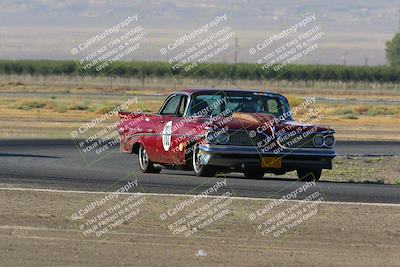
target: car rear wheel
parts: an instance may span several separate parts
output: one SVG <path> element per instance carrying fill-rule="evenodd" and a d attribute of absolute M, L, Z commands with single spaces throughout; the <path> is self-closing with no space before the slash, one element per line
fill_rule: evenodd
<path fill-rule="evenodd" d="M 306 170 L 308 169 L 298 169 L 297 172 L 298 178 L 303 181 L 319 181 L 319 180 L 321 176 L 322 170 L 320 169 Z"/>
<path fill-rule="evenodd" d="M 264 177 L 265 173 L 265 171 L 261 169 L 255 168 L 256 169 L 246 170 L 244 172 L 244 176 L 249 179 L 262 179 Z"/>
<path fill-rule="evenodd" d="M 193 147 L 192 166 L 193 170 L 196 175 L 199 176 L 207 177 L 211 177 L 215 176 L 216 172 L 216 168 L 213 166 L 203 165 L 201 162 L 201 156 L 199 153 L 198 145 L 196 145 Z"/>
<path fill-rule="evenodd" d="M 161 168 L 157 167 L 154 166 L 152 162 L 151 162 L 145 149 L 143 146 L 144 145 L 141 145 L 138 152 L 139 162 L 139 166 L 141 170 L 141 172 L 146 173 L 159 173 L 161 170 Z"/>

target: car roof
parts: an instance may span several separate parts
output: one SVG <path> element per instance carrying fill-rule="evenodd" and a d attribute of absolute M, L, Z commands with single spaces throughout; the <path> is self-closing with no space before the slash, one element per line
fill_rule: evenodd
<path fill-rule="evenodd" d="M 174 92 L 175 93 L 180 93 L 189 94 L 189 95 L 198 93 L 203 92 L 209 92 L 213 93 L 224 92 L 228 93 L 231 92 L 236 92 L 255 93 L 264 93 L 269 94 L 280 95 L 280 94 L 272 92 L 266 91 L 254 91 L 238 89 L 209 89 L 203 88 L 199 89 L 189 88 L 187 89 L 186 89 Z"/>

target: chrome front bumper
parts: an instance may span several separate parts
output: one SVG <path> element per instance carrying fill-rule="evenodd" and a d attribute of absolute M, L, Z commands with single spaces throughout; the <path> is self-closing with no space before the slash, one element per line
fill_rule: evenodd
<path fill-rule="evenodd" d="M 324 148 L 313 149 L 309 148 L 281 149 L 278 151 L 263 151 L 253 146 L 212 145 L 208 144 L 204 144 L 199 146 L 202 164 L 224 167 L 237 168 L 243 168 L 260 167 L 261 165 L 262 157 L 276 157 L 282 159 L 282 168 L 273 170 L 277 170 L 288 171 L 302 168 L 305 169 L 332 169 L 332 159 L 336 156 L 336 152 L 332 149 Z"/>

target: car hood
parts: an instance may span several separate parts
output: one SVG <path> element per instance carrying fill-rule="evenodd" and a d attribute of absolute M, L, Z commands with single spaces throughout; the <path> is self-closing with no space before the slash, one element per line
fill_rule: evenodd
<path fill-rule="evenodd" d="M 253 130 L 260 132 L 261 131 L 271 134 L 280 130 L 285 129 L 283 130 L 302 132 L 312 129 L 319 132 L 332 131 L 330 128 L 320 126 L 316 126 L 299 122 L 292 120 L 284 120 L 284 118 L 275 116 L 269 114 L 257 113 L 246 113 L 236 112 L 238 113 L 233 113 L 231 117 L 200 118 L 202 117 L 197 118 L 197 122 L 204 122 L 209 121 L 208 125 L 214 128 L 222 128 L 226 127 L 230 130 L 236 130 L 245 129 L 250 131 Z"/>

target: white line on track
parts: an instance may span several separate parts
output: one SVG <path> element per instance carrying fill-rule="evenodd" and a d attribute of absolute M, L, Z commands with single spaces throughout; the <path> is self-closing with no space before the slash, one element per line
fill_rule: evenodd
<path fill-rule="evenodd" d="M 96 191 L 98 192 L 90 191 L 68 190 L 47 189 L 25 188 L 1 188 L 0 186 L 0 190 L 17 191 L 28 191 L 39 192 L 62 193 L 66 193 L 89 194 L 105 194 L 107 195 L 113 192 L 108 192 Z M 348 205 L 356 205 L 379 206 L 400 207 L 400 204 L 388 203 L 378 203 L 356 202 L 349 202 L 321 201 L 320 204 Z M 193 197 L 196 195 L 184 194 L 173 194 L 151 193 L 142 193 L 140 194 L 151 196 L 160 196 L 183 197 Z M 240 197 L 231 197 L 229 198 L 241 200 L 262 201 L 273 201 L 278 199 L 264 198 Z M 205 197 L 215 198 L 219 196 L 207 195 Z M 287 201 L 299 202 L 303 202 L 303 200 L 289 200 Z M 130 195 L 134 193 L 118 193 L 124 195 Z"/>

